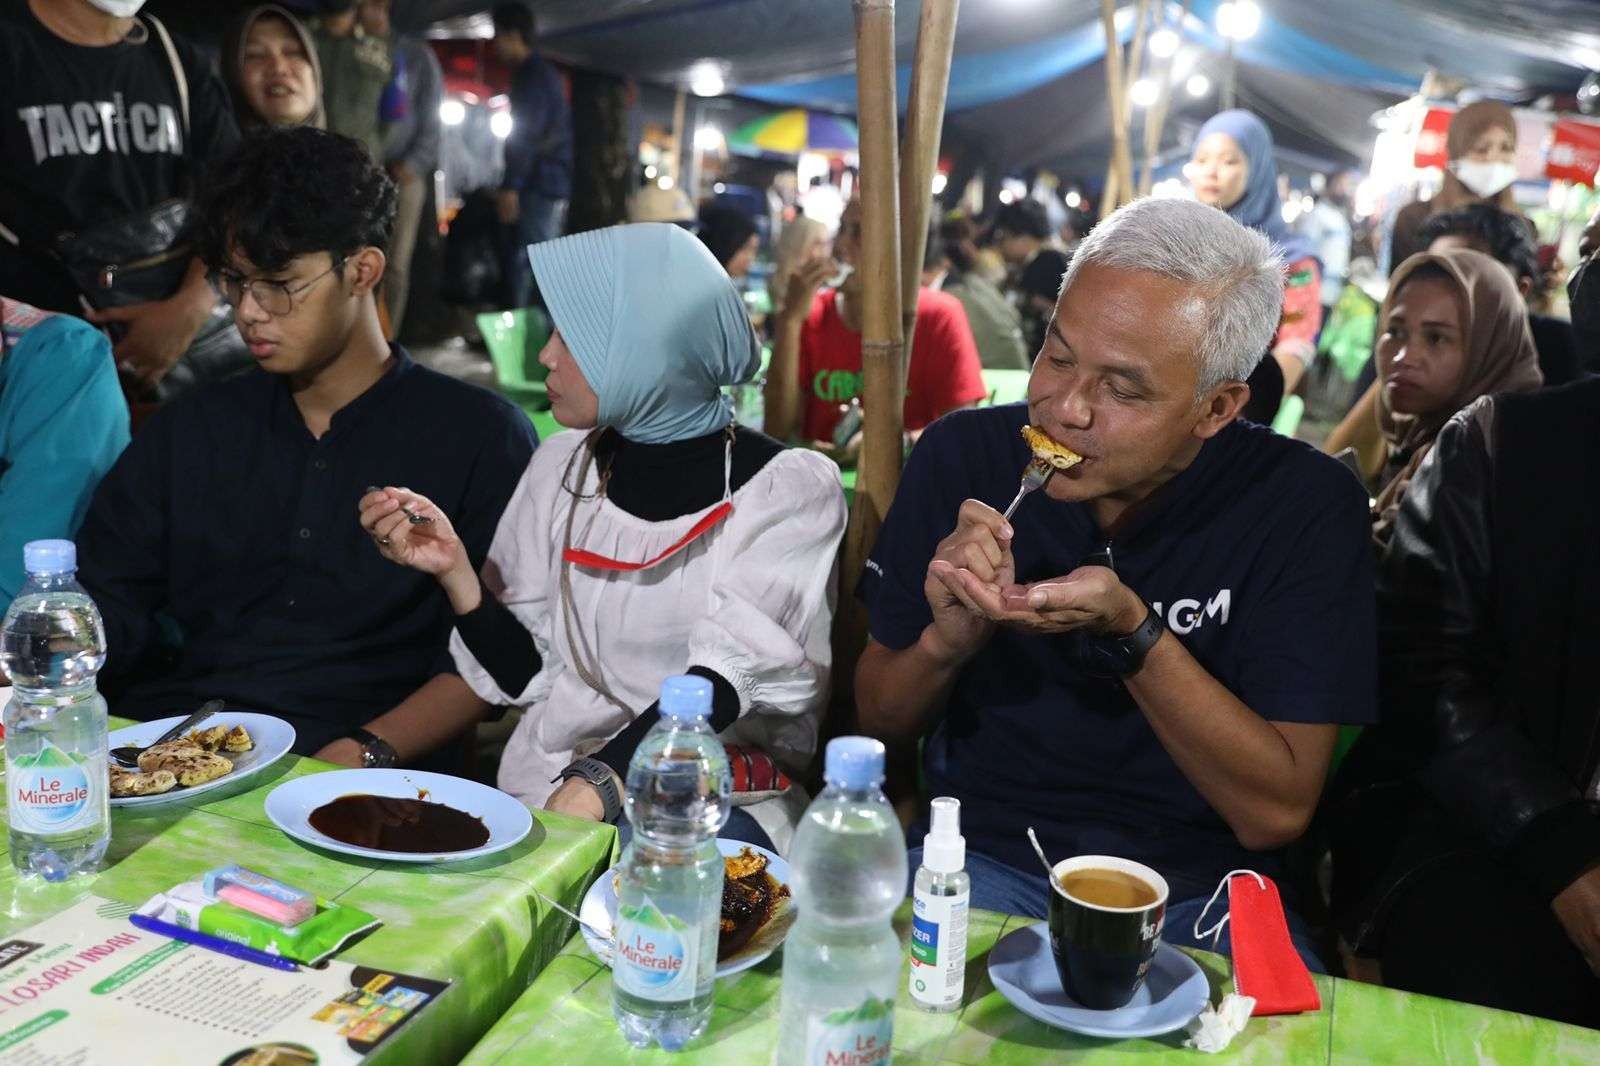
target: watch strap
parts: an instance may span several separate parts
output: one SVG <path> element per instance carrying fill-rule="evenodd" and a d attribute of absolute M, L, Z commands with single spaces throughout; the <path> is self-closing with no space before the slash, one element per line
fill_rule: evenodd
<path fill-rule="evenodd" d="M 603 807 L 603 821 L 614 824 L 622 812 L 622 795 L 614 772 L 608 765 L 592 757 L 583 757 L 572 762 L 561 771 L 556 780 L 563 781 L 571 777 L 579 777 L 595 786 L 602 799 Z"/>
<path fill-rule="evenodd" d="M 1149 652 L 1160 639 L 1167 628 L 1159 613 L 1147 605 L 1146 617 L 1133 632 L 1117 639 L 1122 646 L 1123 659 L 1121 673 L 1125 677 L 1130 676 L 1140 670 Z"/>
<path fill-rule="evenodd" d="M 394 748 L 387 741 L 366 729 L 358 727 L 350 731 L 347 736 L 357 742 L 362 748 L 364 768 L 385 768 L 397 765 L 398 755 Z"/>

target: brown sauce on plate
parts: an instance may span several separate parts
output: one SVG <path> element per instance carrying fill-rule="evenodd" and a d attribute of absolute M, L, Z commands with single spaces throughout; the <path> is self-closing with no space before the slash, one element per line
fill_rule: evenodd
<path fill-rule="evenodd" d="M 490 833 L 480 818 L 442 804 L 423 800 L 359 794 L 340 797 L 313 810 L 308 819 L 312 827 L 327 836 L 346 844 L 371 849 L 412 853 L 463 851 L 482 846 L 489 841 Z"/>

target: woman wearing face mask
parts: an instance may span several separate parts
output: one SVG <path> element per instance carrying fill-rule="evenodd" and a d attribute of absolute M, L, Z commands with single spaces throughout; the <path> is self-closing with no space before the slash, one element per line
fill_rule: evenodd
<path fill-rule="evenodd" d="M 1516 176 L 1515 159 L 1517 139 L 1515 119 L 1510 108 L 1500 102 L 1484 100 L 1465 106 L 1452 117 L 1447 133 L 1447 153 L 1449 158 L 1440 192 L 1429 200 L 1409 203 L 1395 217 L 1388 263 L 1391 269 L 1425 248 L 1420 237 L 1421 226 L 1433 215 L 1461 209 L 1475 203 L 1489 203 L 1506 212 L 1517 214 L 1511 188 Z"/>
<path fill-rule="evenodd" d="M 265 125 L 276 127 L 311 125 L 320 129 L 326 127 L 322 97 L 322 81 L 315 46 L 307 30 L 290 11 L 272 3 L 251 8 L 235 21 L 222 38 L 221 68 L 225 75 L 241 130 Z"/>
<path fill-rule="evenodd" d="M 1219 113 L 1204 124 L 1196 138 L 1192 158 L 1185 171 L 1198 201 L 1223 210 L 1242 224 L 1263 233 L 1277 244 L 1287 267 L 1282 319 L 1271 350 L 1272 360 L 1264 360 L 1250 379 L 1252 397 L 1242 416 L 1256 422 L 1271 422 L 1282 397 L 1293 392 L 1304 370 L 1315 354 L 1315 341 L 1321 326 L 1321 266 L 1312 242 L 1292 232 L 1283 220 L 1271 135 L 1265 124 L 1251 112 L 1236 109 Z"/>
<path fill-rule="evenodd" d="M 741 300 L 723 269 L 696 237 L 673 225 L 638 223 L 557 239 L 533 247 L 533 268 L 556 329 L 542 354 L 555 418 L 578 432 L 558 434 L 541 445 L 503 516 L 480 580 L 445 517 L 430 501 L 411 493 L 376 493 L 363 498 L 361 520 L 388 559 L 437 576 L 459 618 L 451 643 L 459 672 L 486 702 L 526 710 L 505 750 L 497 783 L 526 802 L 598 820 L 615 820 L 628 759 L 659 714 L 652 703 L 665 676 L 691 672 L 710 679 L 715 693 L 711 724 L 734 754 L 735 813 L 723 834 L 784 849 L 806 796 L 788 780 L 810 761 L 828 685 L 835 554 L 846 515 L 836 467 L 818 453 L 790 448 L 734 425 L 721 389 L 754 376 L 760 353 Z M 433 522 L 413 525 L 398 508 L 402 503 Z"/>
<path fill-rule="evenodd" d="M 1407 485 L 1432 446 L 1440 429 L 1456 412 L 1485 394 L 1536 390 L 1543 382 L 1524 304 L 1512 277 L 1500 263 L 1478 251 L 1460 249 L 1416 254 L 1396 269 L 1380 314 L 1376 356 L 1381 384 L 1376 398 L 1377 420 L 1388 451 L 1374 509 L 1374 538 L 1380 548 L 1386 546 Z"/>

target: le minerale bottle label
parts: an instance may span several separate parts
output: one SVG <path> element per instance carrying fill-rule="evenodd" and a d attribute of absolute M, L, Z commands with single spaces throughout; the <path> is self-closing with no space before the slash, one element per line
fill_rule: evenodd
<path fill-rule="evenodd" d="M 90 772 L 96 760 L 64 751 L 47 740 L 36 754 L 9 757 L 7 772 L 9 791 L 8 804 L 11 824 L 22 831 L 42 835 L 64 834 L 88 826 L 98 818 L 99 806 L 94 802 L 96 783 L 106 781 L 104 769 L 92 778 Z"/>
<path fill-rule="evenodd" d="M 623 991 L 644 999 L 661 1002 L 675 1002 L 693 998 L 696 990 L 696 954 L 699 946 L 684 923 L 660 911 L 646 896 L 638 906 L 619 906 L 616 955 L 614 961 L 614 979 Z"/>
<path fill-rule="evenodd" d="M 808 1028 L 805 1061 L 809 1066 L 887 1066 L 891 1056 L 893 1021 L 893 1000 L 876 998 L 869 993 L 858 1008 L 838 1010 L 812 1017 Z"/>

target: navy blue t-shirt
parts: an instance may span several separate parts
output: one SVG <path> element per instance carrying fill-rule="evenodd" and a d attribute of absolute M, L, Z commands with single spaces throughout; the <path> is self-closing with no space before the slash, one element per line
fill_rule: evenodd
<path fill-rule="evenodd" d="M 1367 723 L 1376 720 L 1374 583 L 1367 495 L 1344 467 L 1307 446 L 1246 422 L 1224 428 L 1109 544 L 1120 579 L 1154 606 L 1197 661 L 1244 703 L 1267 720 L 1302 723 Z M 1277 873 L 1280 854 L 1247 851 L 1173 761 L 1119 680 L 1088 675 L 1072 664 L 1069 635 L 1032 635 L 1001 628 L 955 681 L 945 714 L 924 749 L 928 794 L 957 796 L 969 848 L 1024 870 L 1038 869 L 1024 831 L 1032 824 L 1053 859 L 1097 852 L 1151 864 L 1170 881 L 1173 901 L 1208 894 L 1230 868 Z M 1028 410 L 1016 405 L 951 413 L 928 429 L 911 456 L 861 583 L 874 639 L 893 650 L 911 646 L 933 618 L 922 588 L 937 543 L 953 531 L 961 502 L 971 497 L 1002 509 L 1014 495 L 1029 453 L 1019 434 Z M 1018 582 L 1028 583 L 1066 575 L 1108 544 L 1085 504 L 1059 502 L 1038 491 L 1025 500 L 1012 520 Z"/>

